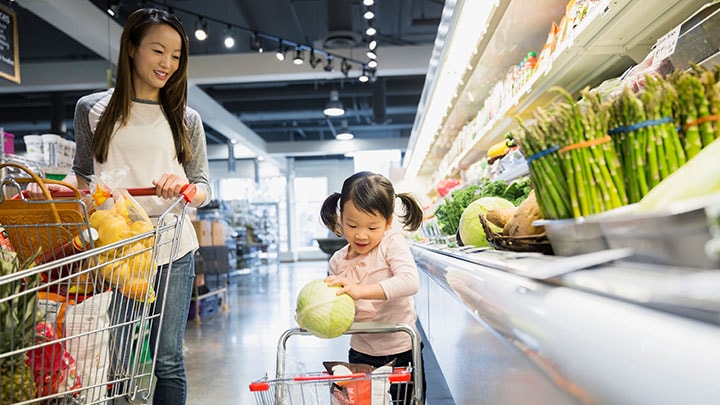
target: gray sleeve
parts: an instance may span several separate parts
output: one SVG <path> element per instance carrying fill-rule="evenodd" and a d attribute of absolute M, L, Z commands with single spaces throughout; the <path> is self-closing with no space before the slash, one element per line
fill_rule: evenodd
<path fill-rule="evenodd" d="M 92 152 L 92 134 L 90 122 L 90 111 L 95 102 L 99 99 L 94 93 L 79 99 L 76 105 L 74 116 L 74 125 L 76 149 L 73 164 L 72 171 L 77 175 L 83 179 L 89 184 L 91 180 L 90 178 L 94 173 L 94 162 Z"/>
<path fill-rule="evenodd" d="M 200 206 L 206 205 L 212 198 L 212 189 L 209 182 L 209 168 L 207 154 L 206 138 L 201 118 L 199 114 L 191 108 L 187 108 L 186 116 L 188 123 L 188 130 L 190 138 L 190 145 L 192 150 L 193 158 L 184 164 L 184 168 L 189 181 L 205 191 L 207 198 Z"/>

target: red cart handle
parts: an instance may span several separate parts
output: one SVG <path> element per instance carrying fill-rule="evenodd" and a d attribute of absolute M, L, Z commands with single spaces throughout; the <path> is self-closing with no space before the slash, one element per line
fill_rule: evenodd
<path fill-rule="evenodd" d="M 132 196 L 156 196 L 156 187 L 143 187 L 141 188 L 128 188 L 127 191 Z M 186 202 L 190 204 L 197 191 L 196 184 L 188 183 L 181 188 L 181 194 Z M 71 198 L 76 196 L 72 190 L 50 190 L 52 197 L 67 198 Z M 84 189 L 79 191 L 85 195 L 90 194 L 90 190 Z M 26 191 L 23 189 L 23 195 L 27 197 Z"/>

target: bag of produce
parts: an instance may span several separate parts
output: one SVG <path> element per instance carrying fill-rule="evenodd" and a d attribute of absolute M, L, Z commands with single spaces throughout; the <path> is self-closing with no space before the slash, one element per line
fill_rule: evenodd
<path fill-rule="evenodd" d="M 153 250 L 154 242 L 153 225 L 148 215 L 141 205 L 133 198 L 125 188 L 114 186 L 118 184 L 127 171 L 119 171 L 111 173 L 103 173 L 92 181 L 91 188 L 98 208 L 89 218 L 90 226 L 98 231 L 97 247 L 118 244 L 116 248 L 105 251 L 98 256 L 102 266 L 98 269 L 106 284 L 116 289 L 123 295 L 132 299 L 153 302 L 155 298 L 155 294 L 152 283 L 157 267 L 153 259 Z M 138 237 L 131 243 L 122 241 L 132 237 Z"/>

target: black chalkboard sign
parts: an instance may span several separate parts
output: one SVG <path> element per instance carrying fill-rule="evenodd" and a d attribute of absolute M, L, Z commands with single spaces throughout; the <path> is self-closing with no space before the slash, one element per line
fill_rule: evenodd
<path fill-rule="evenodd" d="M 18 40 L 17 19 L 14 11 L 4 6 L 0 5 L 0 76 L 16 83 L 20 83 L 20 71 L 19 58 Z"/>

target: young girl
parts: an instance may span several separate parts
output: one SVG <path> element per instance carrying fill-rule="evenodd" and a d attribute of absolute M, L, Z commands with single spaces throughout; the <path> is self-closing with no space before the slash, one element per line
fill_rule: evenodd
<path fill-rule="evenodd" d="M 399 199 L 404 209 L 399 218 L 405 230 L 417 230 L 422 224 L 423 212 L 418 203 L 411 195 L 406 193 L 396 194 L 391 182 L 381 175 L 368 172 L 358 172 L 344 181 L 341 193 L 333 193 L 324 201 L 321 211 L 321 220 L 328 229 L 338 235 L 346 238 L 349 244 L 335 252 L 330 259 L 330 275 L 324 280 L 330 285 L 338 285 L 342 287 L 336 294 L 348 293 L 355 301 L 356 309 L 355 321 L 368 322 L 388 322 L 408 325 L 415 328 L 417 318 L 412 297 L 419 289 L 418 272 L 408 244 L 401 233 L 391 230 L 394 216 L 395 200 Z M 412 341 L 406 333 L 385 334 L 353 334 L 350 341 L 349 362 L 369 364 L 378 367 L 395 360 L 395 366 L 404 366 L 412 363 Z"/>

